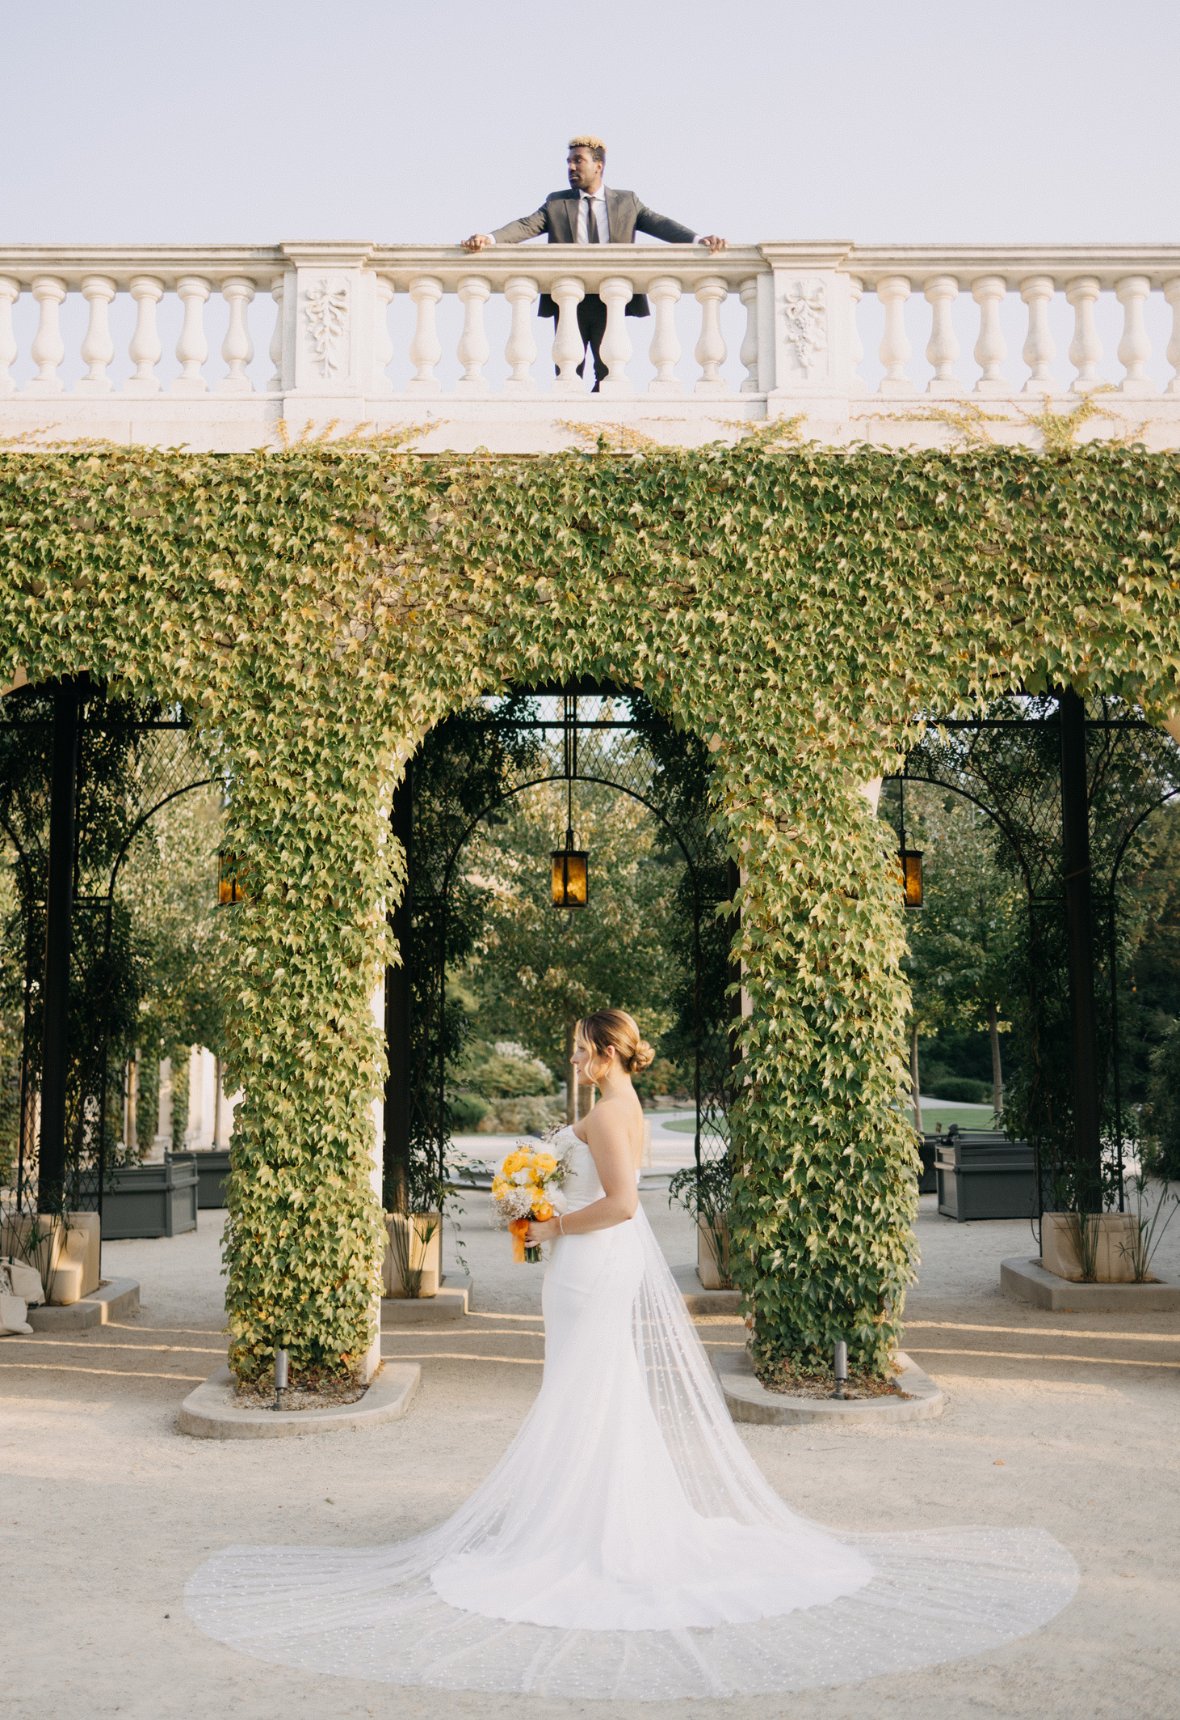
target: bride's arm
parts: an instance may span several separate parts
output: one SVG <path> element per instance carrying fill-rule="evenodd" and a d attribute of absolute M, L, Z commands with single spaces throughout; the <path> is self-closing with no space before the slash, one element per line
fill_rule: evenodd
<path fill-rule="evenodd" d="M 602 1198 L 563 1216 L 560 1223 L 555 1219 L 530 1225 L 528 1242 L 542 1242 L 561 1235 L 571 1236 L 614 1226 L 628 1221 L 634 1216 L 638 1203 L 635 1168 L 625 1122 L 614 1113 L 614 1105 L 599 1103 L 586 1118 L 587 1140 L 604 1193 Z"/>

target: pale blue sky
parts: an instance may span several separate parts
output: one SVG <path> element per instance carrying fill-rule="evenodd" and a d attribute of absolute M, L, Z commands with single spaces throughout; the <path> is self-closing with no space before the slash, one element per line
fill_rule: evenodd
<path fill-rule="evenodd" d="M 862 241 L 1161 241 L 1177 239 L 1179 11 L 1177 0 L 688 0 L 585 0 L 576 8 L 518 0 L 5 0 L 1 5 L 0 242 L 271 241 L 311 237 L 442 243 L 531 210 L 561 180 L 565 141 L 572 130 L 597 130 L 609 141 L 608 183 L 633 188 L 654 208 L 736 241 L 839 238 Z"/>

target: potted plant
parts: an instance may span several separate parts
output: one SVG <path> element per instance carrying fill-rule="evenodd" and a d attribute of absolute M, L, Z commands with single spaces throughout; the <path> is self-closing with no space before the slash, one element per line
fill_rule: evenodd
<path fill-rule="evenodd" d="M 669 1180 L 669 1202 L 679 1204 L 694 1217 L 697 1234 L 697 1275 L 705 1289 L 733 1289 L 730 1252 L 731 1242 L 729 1217 L 732 1163 L 728 1152 L 677 1171 Z"/>
<path fill-rule="evenodd" d="M 382 1273 L 384 1297 L 417 1299 L 437 1296 L 442 1280 L 441 1242 L 444 1209 L 455 1192 L 424 1154 L 413 1152 L 403 1174 L 387 1192 L 384 1220 L 386 1240 Z"/>
<path fill-rule="evenodd" d="M 99 1222 L 97 1214 L 71 1210 L 65 1204 L 55 1213 L 15 1212 L 7 1215 L 0 1224 L 0 1255 L 24 1261 L 39 1274 L 46 1304 L 69 1305 L 90 1294 L 99 1285 Z"/>
<path fill-rule="evenodd" d="M 1119 1181 L 1110 1150 L 1104 1150 L 1098 1165 L 1065 1161 L 1054 1165 L 1048 1179 L 1050 1201 L 1041 1218 L 1041 1264 L 1046 1271 L 1072 1282 L 1114 1283 L 1135 1281 L 1134 1259 L 1140 1245 L 1140 1214 L 1113 1210 L 1118 1195 Z"/>

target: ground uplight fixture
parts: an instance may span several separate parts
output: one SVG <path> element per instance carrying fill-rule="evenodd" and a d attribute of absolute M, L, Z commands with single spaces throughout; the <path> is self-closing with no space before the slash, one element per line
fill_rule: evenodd
<path fill-rule="evenodd" d="M 567 695 L 564 699 L 563 722 L 564 773 L 567 787 L 567 822 L 564 847 L 551 851 L 551 900 L 554 907 L 560 909 L 573 909 L 588 905 L 588 852 L 576 848 L 573 827 L 572 786 L 577 770 L 577 700 Z"/>
<path fill-rule="evenodd" d="M 924 891 L 923 870 L 923 851 L 909 848 L 906 843 L 904 816 L 904 777 L 899 779 L 900 805 L 899 856 L 904 907 L 908 910 L 922 908 Z"/>
<path fill-rule="evenodd" d="M 289 1354 L 286 1348 L 276 1347 L 274 1359 L 275 1410 L 281 1410 L 283 1406 L 283 1393 L 288 1389 L 289 1381 Z"/>
<path fill-rule="evenodd" d="M 834 1367 L 835 1389 L 832 1396 L 841 1400 L 846 1397 L 846 1389 L 848 1378 L 847 1353 L 847 1345 L 845 1340 L 838 1340 L 834 1348 Z"/>

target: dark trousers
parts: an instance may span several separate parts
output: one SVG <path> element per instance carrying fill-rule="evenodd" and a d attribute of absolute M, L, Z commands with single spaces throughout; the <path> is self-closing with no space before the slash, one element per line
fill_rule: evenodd
<path fill-rule="evenodd" d="M 584 296 L 577 306 L 577 321 L 583 347 L 588 348 L 593 361 L 594 379 L 593 391 L 598 392 L 600 383 L 607 373 L 606 368 L 601 358 L 600 350 L 607 319 L 607 311 L 604 301 L 596 294 L 589 294 Z M 577 367 L 576 374 L 580 377 L 584 376 L 586 360 L 585 356 Z M 553 324 L 556 332 L 556 317 Z"/>
<path fill-rule="evenodd" d="M 577 311 L 579 332 L 592 357 L 595 377 L 593 391 L 598 393 L 600 384 L 608 372 L 601 358 L 600 348 L 606 326 L 607 310 L 604 302 L 598 294 L 586 294 L 578 304 Z M 577 368 L 577 375 L 584 376 L 586 360 L 584 356 L 582 362 Z"/>

